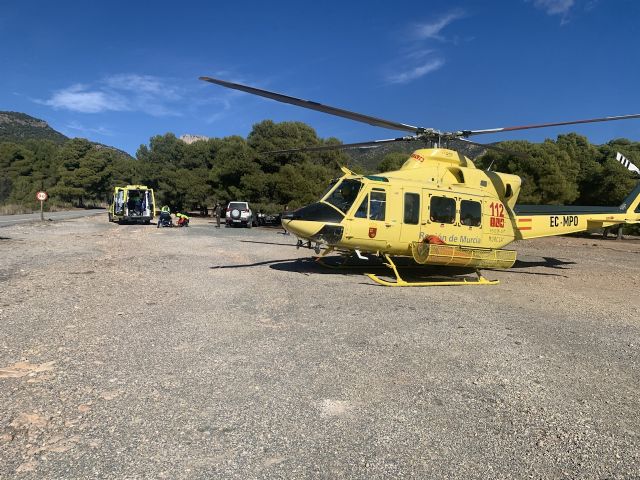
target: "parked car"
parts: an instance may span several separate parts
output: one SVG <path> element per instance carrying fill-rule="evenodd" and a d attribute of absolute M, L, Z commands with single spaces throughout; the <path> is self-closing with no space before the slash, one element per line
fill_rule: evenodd
<path fill-rule="evenodd" d="M 257 222 L 258 226 L 273 225 L 279 225 L 281 221 L 280 214 L 266 214 L 259 212 L 257 215 Z"/>
<path fill-rule="evenodd" d="M 250 209 L 248 202 L 236 201 L 231 201 L 226 208 L 225 221 L 227 226 L 234 226 L 238 225 L 245 226 L 249 228 L 257 224 L 257 218 Z"/>

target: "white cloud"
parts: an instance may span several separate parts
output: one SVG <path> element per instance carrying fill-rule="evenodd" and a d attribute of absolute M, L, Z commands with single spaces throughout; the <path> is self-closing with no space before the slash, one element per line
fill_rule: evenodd
<path fill-rule="evenodd" d="M 129 91 L 139 95 L 162 96 L 169 99 L 177 99 L 181 97 L 181 90 L 175 86 L 171 85 L 166 81 L 154 76 L 133 74 L 118 74 L 105 79 L 105 84 L 112 89 L 124 91 Z"/>
<path fill-rule="evenodd" d="M 58 109 L 63 109 L 83 113 L 99 113 L 111 111 L 122 111 L 140 112 L 155 116 L 177 116 L 181 115 L 171 104 L 180 101 L 183 97 L 183 90 L 162 78 L 147 75 L 129 74 L 118 74 L 103 79 L 91 85 L 77 84 L 54 92 L 48 100 L 36 100 L 36 102 Z"/>
<path fill-rule="evenodd" d="M 436 20 L 429 23 L 420 24 L 415 27 L 415 34 L 418 39 L 431 39 L 444 40 L 444 38 L 441 34 L 441 31 L 450 24 L 466 15 L 463 10 L 458 9 L 442 16 Z"/>
<path fill-rule="evenodd" d="M 589 0 L 584 7 L 584 11 L 586 12 L 590 12 L 591 11 L 597 7 L 600 0 Z"/>
<path fill-rule="evenodd" d="M 225 118 L 233 112 L 238 112 L 234 108 L 233 104 L 238 98 L 242 98 L 244 94 L 241 92 L 236 90 L 222 91 L 216 95 L 210 95 L 197 101 L 195 105 L 198 107 L 203 107 L 205 106 L 214 112 L 205 116 L 205 123 L 210 124 L 215 123 Z M 247 84 L 251 84 L 251 82 L 247 82 Z"/>
<path fill-rule="evenodd" d="M 237 100 L 243 98 L 247 100 L 253 97 L 240 91 L 213 87 L 209 82 L 199 81 L 198 95 L 191 101 L 190 110 L 195 111 L 200 111 L 205 108 L 210 112 L 204 115 L 204 121 L 208 124 L 212 124 L 223 120 L 231 114 L 238 114 L 238 109 Z M 230 72 L 224 71 L 216 71 L 211 75 L 215 78 L 225 79 L 231 82 L 255 86 L 259 88 L 266 88 L 259 83 L 239 76 Z"/>
<path fill-rule="evenodd" d="M 67 88 L 55 92 L 49 100 L 37 102 L 59 109 L 64 109 L 84 113 L 98 113 L 106 111 L 125 111 L 130 109 L 127 104 L 126 99 L 119 95 L 97 90 L 91 90 L 85 85 L 79 84 L 75 84 Z"/>
<path fill-rule="evenodd" d="M 549 15 L 566 15 L 575 3 L 575 0 L 532 0 L 535 7 L 545 11 Z"/>
<path fill-rule="evenodd" d="M 162 93 L 162 85 L 159 79 L 148 75 L 126 74 L 118 74 L 107 78 L 105 81 L 106 85 L 112 88 L 121 90 L 136 91 L 152 93 Z"/>
<path fill-rule="evenodd" d="M 115 132 L 103 126 L 100 126 L 96 128 L 82 126 L 79 122 L 73 121 L 68 124 L 64 127 L 68 130 L 72 130 L 86 134 L 95 134 L 103 136 L 113 136 Z"/>
<path fill-rule="evenodd" d="M 398 56 L 385 67 L 386 73 L 385 78 L 386 84 L 405 84 L 423 77 L 445 66 L 445 60 L 441 53 L 432 47 L 434 40 L 456 44 L 460 40 L 455 35 L 447 36 L 443 34 L 444 29 L 457 20 L 467 16 L 467 12 L 462 9 L 454 9 L 445 14 L 441 15 L 421 24 L 414 24 L 412 28 L 413 34 L 409 38 L 411 45 L 409 50 Z"/>
<path fill-rule="evenodd" d="M 560 25 L 566 25 L 569 21 L 569 15 L 570 11 L 575 4 L 575 0 L 532 0 L 534 7 L 544 11 L 548 15 L 552 16 L 556 15 L 561 17 Z M 588 11 L 586 6 L 584 10 Z"/>
<path fill-rule="evenodd" d="M 418 60 L 423 58 L 429 55 L 432 55 L 435 51 L 431 49 L 423 49 L 421 50 L 417 50 L 410 52 L 405 55 L 405 58 Z"/>
<path fill-rule="evenodd" d="M 404 84 L 422 77 L 441 68 L 445 62 L 441 58 L 430 59 L 429 61 L 397 73 L 391 74 L 387 76 L 387 82 L 393 84 Z"/>

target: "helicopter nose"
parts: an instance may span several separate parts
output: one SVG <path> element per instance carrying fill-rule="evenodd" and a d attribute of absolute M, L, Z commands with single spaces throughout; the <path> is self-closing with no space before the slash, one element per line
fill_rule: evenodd
<path fill-rule="evenodd" d="M 283 228 L 289 232 L 301 238 L 309 239 L 315 234 L 323 227 L 324 223 L 315 221 L 295 220 L 282 218 L 282 224 Z"/>
<path fill-rule="evenodd" d="M 300 238 L 323 244 L 334 245 L 338 243 L 342 238 L 344 230 L 342 225 L 336 225 L 326 224 L 322 222 L 295 220 L 283 220 L 282 224 L 285 229 Z"/>
<path fill-rule="evenodd" d="M 320 241 L 328 243 L 336 243 L 342 236 L 343 226 L 335 225 L 327 225 L 327 223 L 340 223 L 344 216 L 330 205 L 319 202 L 305 206 L 293 212 L 288 212 L 282 215 L 282 224 L 285 229 L 299 237 L 309 240 Z"/>

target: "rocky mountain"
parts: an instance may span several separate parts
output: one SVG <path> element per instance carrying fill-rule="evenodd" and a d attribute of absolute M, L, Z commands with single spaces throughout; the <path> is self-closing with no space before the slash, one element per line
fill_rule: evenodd
<path fill-rule="evenodd" d="M 5 141 L 19 143 L 29 140 L 48 140 L 60 144 L 65 142 L 70 139 L 61 133 L 50 127 L 46 121 L 31 116 L 20 112 L 0 111 L 0 142 Z M 114 147 L 96 142 L 90 142 L 98 149 L 110 149 L 118 152 L 130 158 L 133 158 L 126 152 Z"/>
<path fill-rule="evenodd" d="M 188 144 L 191 144 L 197 141 L 205 141 L 210 139 L 210 137 L 205 136 L 201 135 L 185 134 L 181 136 L 180 135 L 179 139 Z"/>
<path fill-rule="evenodd" d="M 20 112 L 0 111 L 0 141 L 10 141 L 19 142 L 30 139 L 36 139 L 49 140 L 58 143 L 63 143 L 69 138 L 50 127 L 45 121 Z"/>

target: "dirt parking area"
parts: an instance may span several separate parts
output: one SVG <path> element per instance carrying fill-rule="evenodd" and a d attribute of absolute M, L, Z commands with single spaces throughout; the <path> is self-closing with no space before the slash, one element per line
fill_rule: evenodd
<path fill-rule="evenodd" d="M 374 284 L 357 270 L 327 270 L 307 260 L 310 250 L 295 250 L 295 239 L 276 229 L 216 229 L 210 221 L 195 219 L 190 228 L 175 229 L 109 224 L 104 217 L 12 226 L 0 229 L 0 478 L 194 478 L 429 478 L 433 479 L 544 478 L 640 479 L 640 240 L 615 241 L 596 238 L 551 238 L 517 244 L 520 260 L 511 271 L 485 271 L 487 277 L 502 280 L 499 286 L 416 288 L 389 288 Z"/>

